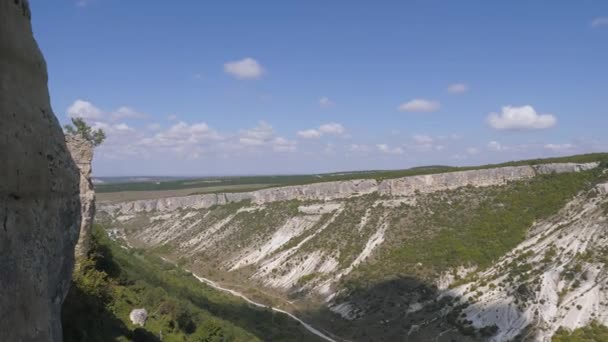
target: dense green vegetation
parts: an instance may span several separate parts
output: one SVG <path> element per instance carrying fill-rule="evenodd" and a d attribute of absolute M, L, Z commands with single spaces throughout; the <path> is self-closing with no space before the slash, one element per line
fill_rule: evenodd
<path fill-rule="evenodd" d="M 168 190 L 228 186 L 254 184 L 259 185 L 267 184 L 269 187 L 307 184 L 320 182 L 350 180 L 355 179 L 375 179 L 379 180 L 418 175 L 479 169 L 509 166 L 515 166 L 562 162 L 574 162 L 579 163 L 599 161 L 608 161 L 608 153 L 589 154 L 554 158 L 526 160 L 470 167 L 457 167 L 437 165 L 433 166 L 416 167 L 402 170 L 378 170 L 345 172 L 305 175 L 285 175 L 251 176 L 210 177 L 148 182 L 137 182 L 102 184 L 96 186 L 96 192 L 139 191 L 155 191 Z M 221 189 L 211 192 L 221 192 Z"/>
<path fill-rule="evenodd" d="M 317 341 L 301 325 L 282 314 L 275 313 L 270 310 L 251 306 L 239 299 L 222 293 L 199 282 L 191 274 L 140 250 L 125 250 L 109 239 L 101 227 L 95 226 L 89 259 L 83 262 L 74 275 L 72 286 L 63 306 L 62 317 L 65 341 L 261 341 Z M 128 317 L 131 309 L 144 308 L 148 311 L 148 318 L 144 327 L 133 326 Z"/>
<path fill-rule="evenodd" d="M 360 280 L 368 281 L 392 275 L 413 275 L 425 279 L 436 276 L 440 272 L 462 265 L 475 265 L 482 268 L 486 267 L 524 240 L 529 227 L 537 220 L 548 217 L 563 207 L 567 201 L 580 191 L 590 187 L 602 176 L 600 169 L 584 172 L 539 176 L 529 180 L 512 183 L 503 187 L 490 187 L 481 189 L 467 188 L 458 189 L 449 194 L 432 194 L 419 198 L 418 207 L 425 210 L 410 210 L 406 208 L 398 215 L 391 218 L 391 231 L 394 235 L 387 238 L 392 244 L 375 261 L 361 267 L 355 272 Z"/>
<path fill-rule="evenodd" d="M 573 330 L 575 331 L 570 331 L 566 329 L 560 328 L 555 334 L 552 338 L 552 342 L 603 342 L 608 341 L 608 327 L 602 325 L 595 321 L 590 324 L 584 327 Z"/>

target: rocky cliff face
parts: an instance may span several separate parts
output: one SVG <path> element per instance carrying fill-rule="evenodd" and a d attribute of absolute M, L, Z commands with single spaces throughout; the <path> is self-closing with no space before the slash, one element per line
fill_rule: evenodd
<path fill-rule="evenodd" d="M 0 0 L 0 159 L 5 164 L 0 170 L 0 289 L 0 341 L 61 341 L 60 307 L 69 287 L 73 265 L 73 249 L 78 236 L 78 226 L 80 219 L 80 207 L 78 195 L 78 171 L 67 150 L 61 129 L 51 109 L 47 85 L 46 64 L 32 35 L 29 5 L 26 0 Z"/>
<path fill-rule="evenodd" d="M 91 177 L 93 153 L 94 147 L 92 143 L 78 135 L 66 135 L 65 140 L 70 153 L 79 170 L 80 176 L 80 191 L 81 215 L 80 232 L 78 242 L 75 249 L 75 253 L 76 261 L 86 256 L 89 249 L 90 237 L 95 211 L 95 192 Z"/>
<path fill-rule="evenodd" d="M 531 178 L 539 174 L 546 174 L 583 171 L 597 167 L 598 163 L 577 164 L 571 163 L 560 163 L 531 166 L 507 167 L 454 172 L 406 177 L 386 180 L 379 182 L 372 179 L 317 183 L 305 185 L 280 187 L 240 193 L 227 193 L 196 195 L 148 200 L 142 200 L 100 205 L 101 210 L 109 213 L 130 214 L 154 211 L 173 211 L 179 209 L 202 209 L 217 205 L 221 205 L 250 199 L 253 203 L 260 204 L 291 200 L 310 200 L 323 201 L 341 199 L 376 193 L 380 195 L 393 196 L 408 196 L 418 193 L 430 193 L 468 186 L 480 187 L 506 184 L 508 182 Z"/>

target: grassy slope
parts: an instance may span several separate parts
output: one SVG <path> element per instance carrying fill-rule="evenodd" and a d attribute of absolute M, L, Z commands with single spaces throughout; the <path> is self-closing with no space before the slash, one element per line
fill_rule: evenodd
<path fill-rule="evenodd" d="M 158 341 L 161 333 L 164 341 L 317 341 L 316 337 L 312 336 L 298 323 L 281 314 L 251 306 L 241 300 L 213 289 L 201 283 L 188 273 L 170 265 L 155 257 L 137 250 L 124 250 L 106 236 L 102 228 L 97 226 L 94 231 L 94 239 L 90 257 L 75 274 L 71 290 L 63 305 L 62 316 L 65 341 Z M 133 308 L 147 308 L 148 319 L 144 328 L 137 328 L 131 324 L 128 315 Z"/>
<path fill-rule="evenodd" d="M 601 168 L 592 171 L 548 175 L 499 187 L 476 188 L 467 187 L 447 192 L 419 196 L 417 206 L 403 206 L 389 215 L 390 227 L 386 234 L 383 248 L 341 280 L 340 288 L 346 290 L 339 294 L 339 300 L 347 301 L 365 309 L 366 316 L 356 321 L 337 320 L 331 324 L 333 333 L 358 341 L 368 341 L 370 336 L 381 336 L 386 340 L 395 339 L 407 332 L 410 326 L 431 318 L 437 308 L 404 316 L 404 309 L 413 303 L 435 299 L 436 289 L 433 284 L 439 274 L 460 265 L 475 265 L 483 269 L 522 242 L 534 221 L 545 219 L 556 213 L 581 190 L 588 189 L 598 182 L 606 181 L 607 175 L 602 174 Z M 327 314 L 316 320 L 321 323 L 334 316 Z M 377 324 L 388 318 L 391 322 L 384 324 Z M 437 326 L 435 333 L 446 329 Z M 459 342 L 462 336 L 454 336 Z"/>
<path fill-rule="evenodd" d="M 608 341 L 608 327 L 601 325 L 596 322 L 592 322 L 590 325 L 570 331 L 560 328 L 552 338 L 552 342 L 603 342 Z"/>
<path fill-rule="evenodd" d="M 425 209 L 415 208 L 411 209 L 405 208 L 391 219 L 392 232 L 396 235 L 386 237 L 388 241 L 382 253 L 369 263 L 363 264 L 348 277 L 356 283 L 367 283 L 391 276 L 409 275 L 428 280 L 435 278 L 441 272 L 462 265 L 474 265 L 485 268 L 525 239 L 528 230 L 535 221 L 548 217 L 556 213 L 578 192 L 591 186 L 603 178 L 600 169 L 577 173 L 569 173 L 541 176 L 526 181 L 514 182 L 504 187 L 472 188 L 464 188 L 453 191 L 447 198 L 441 198 L 441 194 L 427 195 L 417 206 Z"/>
<path fill-rule="evenodd" d="M 528 165 L 559 162 L 574 162 L 581 163 L 602 160 L 608 160 L 608 153 L 595 153 L 590 154 L 553 158 L 525 160 L 471 167 L 460 167 L 440 166 L 418 167 L 402 170 L 378 170 L 332 173 L 313 175 L 278 175 L 272 176 L 210 177 L 159 182 L 140 182 L 105 184 L 97 184 L 96 189 L 98 193 L 124 191 L 155 191 L 211 187 L 217 188 L 211 192 L 223 192 L 222 187 L 227 186 L 254 184 L 259 186 L 266 185 L 270 187 L 307 184 L 320 182 L 337 181 L 357 179 L 375 179 L 379 180 L 417 175 L 498 167 Z M 206 183 L 202 181 L 214 181 Z"/>

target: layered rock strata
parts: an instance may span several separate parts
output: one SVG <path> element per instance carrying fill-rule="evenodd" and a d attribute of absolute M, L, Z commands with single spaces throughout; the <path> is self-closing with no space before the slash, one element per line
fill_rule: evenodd
<path fill-rule="evenodd" d="M 373 179 L 368 179 L 315 183 L 306 185 L 279 187 L 248 192 L 232 193 L 207 194 L 133 201 L 100 205 L 102 211 L 112 214 L 132 214 L 141 212 L 160 211 L 173 211 L 181 208 L 200 209 L 246 200 L 250 200 L 254 203 L 259 204 L 288 200 L 334 200 L 374 193 L 390 196 L 409 196 L 418 193 L 429 193 L 467 186 L 481 187 L 485 186 L 502 185 L 508 182 L 532 178 L 539 174 L 545 174 L 569 172 L 577 172 L 598 167 L 598 163 L 575 164 L 571 163 L 556 163 L 531 166 L 506 167 L 453 172 L 405 177 L 380 181 Z"/>

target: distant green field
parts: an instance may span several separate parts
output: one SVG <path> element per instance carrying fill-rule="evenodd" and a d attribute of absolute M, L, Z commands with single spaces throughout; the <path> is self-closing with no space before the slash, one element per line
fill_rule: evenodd
<path fill-rule="evenodd" d="M 438 165 L 417 167 L 399 170 L 382 170 L 339 172 L 334 173 L 303 175 L 281 175 L 247 176 L 205 177 L 174 180 L 175 179 L 136 182 L 128 182 L 101 184 L 96 184 L 96 192 L 101 193 L 128 191 L 155 191 L 189 189 L 196 188 L 199 193 L 201 188 L 214 188 L 204 192 L 221 192 L 229 189 L 233 191 L 240 186 L 256 184 L 256 187 L 273 186 L 300 185 L 320 182 L 339 181 L 357 179 L 375 179 L 379 180 L 419 175 L 487 168 L 510 166 L 530 165 L 559 162 L 575 162 L 580 163 L 596 161 L 608 162 L 608 153 L 595 153 L 589 154 L 552 158 L 527 160 L 478 166 L 457 167 Z"/>

